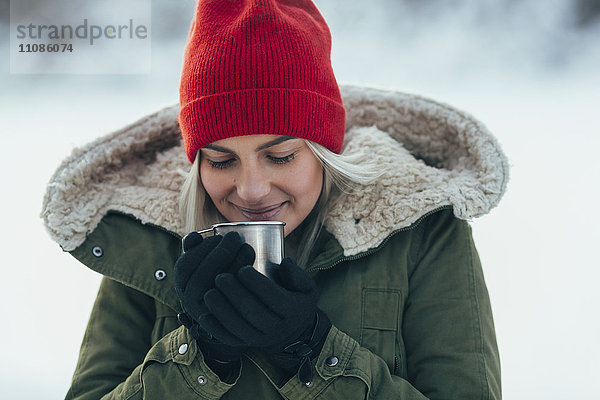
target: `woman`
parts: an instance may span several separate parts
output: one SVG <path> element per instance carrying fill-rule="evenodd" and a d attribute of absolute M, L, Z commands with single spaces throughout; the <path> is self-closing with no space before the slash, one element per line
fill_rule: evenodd
<path fill-rule="evenodd" d="M 453 108 L 411 95 L 347 86 L 339 90 L 330 65 L 330 33 L 313 3 L 273 1 L 199 1 L 186 48 L 180 92 L 180 106 L 165 109 L 76 151 L 59 168 L 49 183 L 42 214 L 50 234 L 64 249 L 104 277 L 81 348 L 80 358 L 67 399 L 307 398 L 382 399 L 501 398 L 499 362 L 489 299 L 467 219 L 482 215 L 497 204 L 506 186 L 507 162 L 496 142 L 479 122 Z M 278 220 L 286 222 L 286 256 L 274 281 L 251 269 L 255 253 L 234 234 L 204 239 L 197 234 L 184 235 L 219 221 Z M 185 179 L 179 172 L 193 164 Z"/>

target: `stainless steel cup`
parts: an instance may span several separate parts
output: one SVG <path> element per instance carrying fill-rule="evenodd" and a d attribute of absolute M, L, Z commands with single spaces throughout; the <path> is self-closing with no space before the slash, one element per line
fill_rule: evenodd
<path fill-rule="evenodd" d="M 265 276 L 271 278 L 274 265 L 279 265 L 284 257 L 284 222 L 274 221 L 255 221 L 251 222 L 245 222 L 223 223 L 213 225 L 212 228 L 200 231 L 199 233 L 204 234 L 224 235 L 229 232 L 234 231 L 239 233 L 243 241 L 247 243 L 254 249 L 256 256 L 253 267 Z"/>

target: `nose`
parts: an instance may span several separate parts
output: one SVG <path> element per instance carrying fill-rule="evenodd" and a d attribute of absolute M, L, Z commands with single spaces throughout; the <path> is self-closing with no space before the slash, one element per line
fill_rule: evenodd
<path fill-rule="evenodd" d="M 236 183 L 237 196 L 249 205 L 258 204 L 270 193 L 271 187 L 271 182 L 267 173 L 255 164 L 251 167 L 247 168 L 243 168 Z"/>

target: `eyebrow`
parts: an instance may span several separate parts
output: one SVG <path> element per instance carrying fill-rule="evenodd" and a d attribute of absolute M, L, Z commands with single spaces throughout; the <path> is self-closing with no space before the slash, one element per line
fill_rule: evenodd
<path fill-rule="evenodd" d="M 291 139 L 296 139 L 296 137 L 290 136 L 281 136 L 277 138 L 261 145 L 256 148 L 255 151 L 260 151 L 276 145 Z M 204 148 L 221 152 L 225 153 L 234 154 L 234 151 L 217 145 L 211 144 L 206 144 Z"/>

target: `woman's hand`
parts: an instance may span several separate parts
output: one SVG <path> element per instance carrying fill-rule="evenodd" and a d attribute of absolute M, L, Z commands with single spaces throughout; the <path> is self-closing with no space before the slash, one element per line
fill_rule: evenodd
<path fill-rule="evenodd" d="M 198 323 L 210 314 L 204 302 L 205 293 L 215 286 L 215 276 L 227 272 L 232 273 L 238 271 L 243 266 L 253 264 L 255 257 L 252 247 L 244 243 L 238 233 L 232 231 L 224 236 L 217 235 L 204 239 L 199 233 L 193 232 L 186 236 L 183 241 L 183 253 L 174 265 L 175 289 L 185 313 L 178 316 L 181 323 L 187 327 L 203 353 L 206 362 L 210 368 L 222 377 L 226 376 L 229 371 L 228 365 L 238 360 L 247 347 L 243 345 L 227 345 L 212 336 Z"/>
<path fill-rule="evenodd" d="M 299 379 L 306 383 L 312 379 L 312 370 L 310 360 L 318 356 L 328 333 L 331 327 L 331 323 L 324 312 L 316 307 L 318 295 L 314 281 L 291 258 L 285 258 L 276 270 L 275 281 L 266 277 L 249 266 L 243 267 L 236 273 L 222 273 L 215 278 L 215 288 L 208 290 L 203 298 L 210 313 L 199 323 L 217 340 L 232 346 L 239 346 L 243 345 L 260 348 L 269 354 L 274 363 L 289 372 L 297 370 Z"/>

